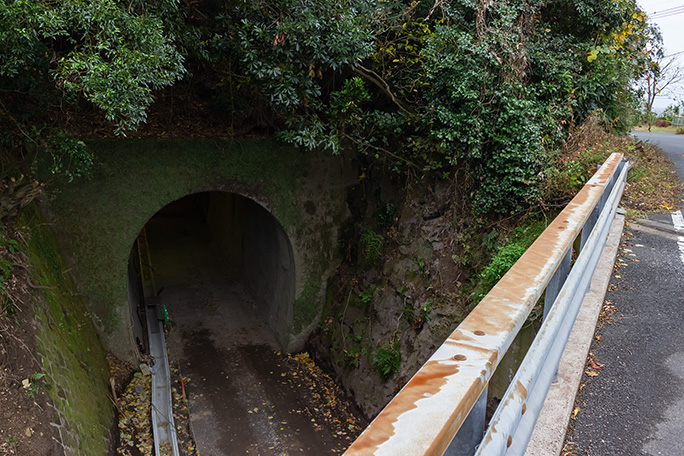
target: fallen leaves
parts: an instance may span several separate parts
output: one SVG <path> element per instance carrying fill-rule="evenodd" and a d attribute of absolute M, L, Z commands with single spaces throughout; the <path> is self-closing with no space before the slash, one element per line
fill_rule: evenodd
<path fill-rule="evenodd" d="M 312 401 L 310 409 L 319 421 L 325 421 L 327 427 L 333 436 L 343 441 L 342 445 L 346 448 L 351 440 L 357 436 L 362 430 L 362 423 L 359 423 L 350 403 L 344 398 L 344 394 L 335 381 L 322 370 L 310 357 L 308 353 L 304 352 L 296 355 L 288 355 L 288 364 L 292 381 L 300 388 L 305 388 L 309 390 L 308 394 Z M 313 417 L 312 421 L 318 429 L 319 425 Z"/>
<path fill-rule="evenodd" d="M 150 455 L 153 451 L 153 439 L 151 427 L 151 400 L 150 396 L 151 386 L 151 378 L 138 372 L 134 375 L 133 379 L 126 388 L 119 399 L 119 421 L 118 425 L 120 441 L 117 453 L 124 456 L 133 456 L 139 453 Z"/>

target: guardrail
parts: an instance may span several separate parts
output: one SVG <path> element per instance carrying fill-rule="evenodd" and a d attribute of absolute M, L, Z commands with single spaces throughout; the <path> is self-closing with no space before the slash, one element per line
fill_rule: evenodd
<path fill-rule="evenodd" d="M 599 257 L 623 190 L 629 165 L 620 154 L 612 154 L 583 188 L 518 261 L 347 450 L 345 455 L 474 455 L 523 454 L 547 392 L 556 372 L 559 360 Z M 496 368 L 545 290 L 545 320 L 484 434 L 487 386 Z M 576 260 L 572 262 L 573 244 L 579 236 L 580 250 Z"/>
<path fill-rule="evenodd" d="M 140 262 L 141 278 L 146 309 L 146 314 L 149 354 L 153 362 L 150 368 L 152 378 L 151 385 L 151 414 L 155 456 L 168 455 L 176 456 L 180 455 L 174 421 L 172 391 L 170 380 L 170 371 L 162 318 L 156 287 L 145 227 L 137 238 L 138 258 Z"/>

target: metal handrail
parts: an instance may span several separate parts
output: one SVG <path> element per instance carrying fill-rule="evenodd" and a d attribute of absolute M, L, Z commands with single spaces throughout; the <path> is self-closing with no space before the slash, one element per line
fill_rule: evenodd
<path fill-rule="evenodd" d="M 571 282 L 565 280 L 574 241 L 581 235 L 583 251 L 589 252 L 598 246 L 593 238 L 605 238 L 604 227 L 606 216 L 600 216 L 604 208 L 613 212 L 621 194 L 628 165 L 620 154 L 614 153 L 483 300 L 465 319 L 347 450 L 346 455 L 443 455 L 472 455 L 482 440 L 484 429 L 484 408 L 488 383 L 498 364 L 512 343 L 533 308 L 552 279 L 562 286 L 550 287 L 546 294 L 564 296 Z M 516 402 L 521 416 L 528 393 L 524 382 L 515 380 L 509 389 L 510 395 L 501 404 L 506 409 L 505 401 Z M 513 442 L 513 432 L 499 433 L 493 427 L 486 438 L 498 442 L 503 435 L 505 441 L 504 450 Z M 547 311 L 549 320 L 556 320 L 560 311 L 554 307 Z M 497 413 L 498 418 L 510 414 L 511 410 Z M 529 375 L 528 368 L 521 375 Z M 584 295 L 585 287 L 578 293 Z"/>
<path fill-rule="evenodd" d="M 151 257 L 145 228 L 143 228 L 137 240 L 137 244 L 144 292 L 143 300 L 146 306 L 149 354 L 154 362 L 150 369 L 152 377 L 151 382 L 151 414 L 155 456 L 160 456 L 167 453 L 161 448 L 164 443 L 168 443 L 170 447 L 172 456 L 180 456 L 176 429 L 174 423 L 172 390 L 170 382 L 170 370 L 163 325 L 159 314 L 159 305 L 153 268 L 149 266 L 145 270 L 144 265 L 151 265 Z"/>

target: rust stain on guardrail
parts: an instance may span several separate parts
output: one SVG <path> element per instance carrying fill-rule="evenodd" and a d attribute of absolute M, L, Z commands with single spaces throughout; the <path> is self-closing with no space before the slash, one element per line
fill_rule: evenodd
<path fill-rule="evenodd" d="M 571 247 L 597 203 L 606 185 L 622 158 L 622 154 L 614 153 L 493 289 L 452 333 L 443 344 L 347 450 L 346 455 L 442 455 L 487 384 L 499 361 L 510 345 L 565 255 Z"/>

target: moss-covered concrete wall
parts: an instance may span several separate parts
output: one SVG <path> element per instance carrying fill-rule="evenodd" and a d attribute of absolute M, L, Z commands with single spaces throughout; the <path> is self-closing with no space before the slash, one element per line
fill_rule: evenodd
<path fill-rule="evenodd" d="M 323 304 L 326 280 L 339 263 L 338 228 L 349 215 L 346 203 L 346 188 L 356 180 L 356 173 L 344 158 L 326 153 L 315 154 L 299 151 L 270 140 L 237 141 L 226 140 L 109 140 L 88 143 L 97 158 L 91 177 L 69 183 L 59 182 L 49 187 L 50 215 L 70 264 L 74 269 L 79 287 L 91 311 L 106 348 L 121 357 L 131 359 L 134 352 L 127 301 L 127 264 L 132 246 L 141 229 L 154 214 L 166 205 L 189 194 L 207 191 L 222 191 L 240 194 L 254 200 L 269 211 L 279 223 L 291 242 L 295 267 L 295 293 L 290 331 L 285 349 L 299 349 L 315 326 Z"/>
<path fill-rule="evenodd" d="M 45 376 L 44 380 L 55 411 L 54 425 L 58 429 L 62 442 L 73 454 L 87 456 L 108 454 L 111 441 L 110 436 L 114 421 L 114 413 L 108 385 L 109 374 L 106 355 L 91 319 L 90 314 L 79 294 L 64 262 L 53 233 L 38 209 L 34 206 L 25 211 L 22 218 L 22 231 L 28 233 L 26 251 L 28 261 L 36 288 L 36 320 L 38 325 L 37 338 L 38 353 Z"/>

